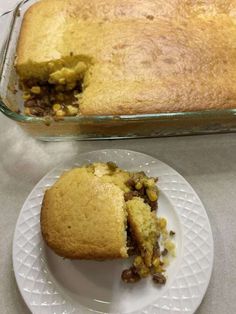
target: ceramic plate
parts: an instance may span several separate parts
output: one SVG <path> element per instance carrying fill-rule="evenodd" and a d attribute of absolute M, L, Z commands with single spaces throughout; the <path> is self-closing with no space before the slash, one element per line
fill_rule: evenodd
<path fill-rule="evenodd" d="M 90 313 L 134 313 L 147 314 L 194 313 L 201 302 L 207 288 L 212 270 L 213 258 L 213 242 L 211 229 L 205 209 L 198 196 L 184 178 L 169 166 L 150 156 L 136 152 L 124 150 L 102 150 L 78 155 L 74 160 L 67 164 L 60 165 L 45 176 L 35 187 L 26 200 L 20 213 L 16 227 L 13 245 L 13 260 L 15 276 L 21 293 L 27 305 L 33 313 L 56 313 L 60 314 L 77 313 L 85 314 Z M 65 170 L 96 161 L 114 161 L 122 168 L 132 171 L 144 171 L 151 176 L 158 176 L 160 192 L 158 215 L 168 218 L 168 229 L 176 232 L 175 239 L 177 255 L 168 268 L 166 285 L 160 287 L 154 284 L 150 277 L 135 284 L 126 284 L 121 282 L 120 277 L 122 270 L 130 265 L 130 261 L 106 261 L 102 262 L 90 261 L 74 261 L 62 258 L 56 255 L 45 245 L 40 232 L 40 209 L 45 190 L 52 185 Z"/>

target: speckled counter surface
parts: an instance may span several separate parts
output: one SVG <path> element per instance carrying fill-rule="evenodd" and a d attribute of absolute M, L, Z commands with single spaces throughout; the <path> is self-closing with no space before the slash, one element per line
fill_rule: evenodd
<path fill-rule="evenodd" d="M 188 180 L 200 197 L 206 208 L 211 223 L 215 245 L 215 256 L 213 272 L 209 287 L 202 303 L 196 314 L 219 314 L 223 313 L 234 314 L 236 307 L 235 291 L 236 283 L 236 269 L 235 265 L 236 255 L 236 166 L 236 134 L 229 134 L 183 137 L 113 141 L 52 143 L 46 143 L 35 140 L 29 137 L 13 122 L 6 118 L 1 113 L 0 118 L 0 150 L 1 154 L 0 169 L 0 209 L 1 213 L 0 226 L 0 314 L 23 314 L 29 312 L 20 295 L 14 277 L 12 265 L 12 242 L 15 225 L 19 212 L 26 197 L 40 178 L 59 162 L 70 159 L 72 155 L 97 149 L 112 148 L 120 148 L 134 150 L 149 154 L 163 161 L 173 167 Z"/>

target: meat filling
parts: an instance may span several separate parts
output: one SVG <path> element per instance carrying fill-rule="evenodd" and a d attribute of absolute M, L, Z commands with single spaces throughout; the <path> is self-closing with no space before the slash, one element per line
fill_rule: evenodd
<path fill-rule="evenodd" d="M 24 113 L 27 115 L 31 115 L 41 117 L 50 116 L 55 117 L 74 116 L 79 113 L 79 101 L 78 96 L 82 91 L 82 83 L 78 80 L 73 86 L 69 86 L 65 84 L 51 84 L 48 82 L 38 82 L 33 79 L 22 82 L 20 88 L 24 91 L 23 95 L 24 103 Z"/>
<path fill-rule="evenodd" d="M 147 177 L 144 172 L 133 173 L 125 185 L 130 189 L 124 195 L 127 206 L 128 217 L 127 236 L 127 243 L 129 256 L 133 256 L 134 258 L 132 265 L 129 269 L 124 270 L 121 276 L 122 280 L 127 283 L 134 283 L 147 276 L 151 275 L 154 283 L 162 285 L 166 283 L 165 266 L 167 266 L 169 261 L 169 254 L 174 256 L 175 252 L 174 243 L 169 239 L 175 235 L 174 231 L 168 232 L 166 228 L 167 223 L 164 218 L 157 218 L 155 214 L 157 210 L 158 190 L 156 186 L 157 179 L 153 178 Z M 134 218 L 138 222 L 140 230 L 131 230 L 135 225 Z M 133 203 L 132 215 L 129 208 L 131 200 Z M 143 199 L 141 203 L 137 200 Z M 139 233 L 139 239 L 136 237 Z M 171 251 L 167 250 L 171 247 Z M 144 202 L 144 205 L 140 206 Z"/>

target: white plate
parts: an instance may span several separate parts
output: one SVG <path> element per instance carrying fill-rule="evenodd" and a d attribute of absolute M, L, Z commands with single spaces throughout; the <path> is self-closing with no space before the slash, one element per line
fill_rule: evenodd
<path fill-rule="evenodd" d="M 69 164 L 61 165 L 50 172 L 37 184 L 27 199 L 20 213 L 16 227 L 13 246 L 13 260 L 15 276 L 22 295 L 27 305 L 33 313 L 82 313 L 138 313 L 142 314 L 183 313 L 193 313 L 199 305 L 204 295 L 208 285 L 212 269 L 213 259 L 213 240 L 210 226 L 206 212 L 199 198 L 183 177 L 170 167 L 162 162 L 149 156 L 136 152 L 124 150 L 102 150 L 79 155 Z M 158 215 L 168 218 L 168 228 L 177 232 L 175 238 L 177 250 L 177 256 L 168 268 L 168 279 L 165 286 L 159 287 L 152 282 L 151 278 L 144 280 L 134 285 L 121 283 L 120 277 L 122 270 L 128 265 L 130 261 L 111 261 L 103 262 L 66 260 L 56 255 L 44 244 L 40 230 L 40 209 L 45 189 L 52 185 L 62 172 L 70 168 L 96 161 L 114 161 L 122 168 L 135 171 L 143 170 L 149 175 L 159 177 L 160 197 Z"/>

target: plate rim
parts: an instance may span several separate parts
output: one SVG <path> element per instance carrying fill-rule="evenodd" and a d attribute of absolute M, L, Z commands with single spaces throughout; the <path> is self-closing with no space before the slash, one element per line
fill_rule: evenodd
<path fill-rule="evenodd" d="M 20 223 L 20 219 L 23 211 L 26 205 L 34 192 L 46 178 L 50 176 L 50 174 L 56 171 L 60 168 L 66 170 L 70 164 L 69 168 L 76 166 L 75 158 L 77 159 L 82 158 L 87 155 L 97 153 L 117 152 L 134 153 L 140 155 L 145 158 L 151 158 L 170 170 L 171 170 L 172 174 L 179 176 L 197 198 L 198 201 L 204 212 L 209 231 L 210 242 L 211 252 L 210 250 L 211 256 L 209 266 L 209 270 L 207 276 L 204 287 L 201 294 L 198 298 L 198 302 L 196 303 L 194 308 L 188 314 L 193 314 L 198 308 L 201 304 L 205 295 L 210 282 L 213 270 L 214 258 L 214 240 L 211 226 L 208 214 L 204 205 L 197 192 L 193 188 L 191 184 L 186 180 L 184 176 L 168 164 L 157 158 L 152 155 L 147 154 L 137 151 L 133 150 L 121 149 L 105 149 L 100 149 L 88 151 L 72 155 L 69 159 L 59 163 L 45 174 L 33 187 L 29 194 L 27 196 L 19 212 L 15 227 L 13 238 L 12 247 L 12 254 L 13 268 L 14 274 L 19 291 L 25 303 L 29 310 L 33 313 L 33 308 L 29 302 L 28 303 L 27 294 L 23 292 L 19 278 L 16 268 L 17 264 L 15 256 L 17 231 Z M 130 314 L 137 313 L 139 312 L 147 314 L 150 312 L 145 310 L 153 304 L 149 304 L 149 305 L 142 309 L 130 312 Z M 105 314 L 105 312 L 99 312 L 95 310 L 87 309 L 93 313 L 98 313 Z M 182 221 L 178 215 L 178 219 L 182 222 Z M 181 229 L 183 226 L 181 222 Z M 54 284 L 57 286 L 57 283 Z M 114 314 L 113 312 L 110 314 Z"/>

